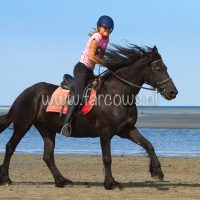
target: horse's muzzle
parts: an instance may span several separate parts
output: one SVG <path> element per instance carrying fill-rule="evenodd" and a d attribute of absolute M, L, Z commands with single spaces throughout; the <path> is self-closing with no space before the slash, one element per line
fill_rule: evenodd
<path fill-rule="evenodd" d="M 157 91 L 168 100 L 170 100 L 175 99 L 177 94 L 178 94 L 178 91 L 176 89 L 170 90 L 165 89 L 165 88 L 162 87 L 157 90 Z"/>
<path fill-rule="evenodd" d="M 178 91 L 176 90 L 171 90 L 169 95 L 171 99 L 175 99 L 178 93 Z"/>

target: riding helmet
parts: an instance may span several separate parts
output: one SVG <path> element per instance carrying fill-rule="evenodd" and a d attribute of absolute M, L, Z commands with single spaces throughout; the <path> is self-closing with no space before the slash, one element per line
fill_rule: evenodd
<path fill-rule="evenodd" d="M 104 15 L 100 17 L 97 23 L 97 27 L 100 26 L 102 26 L 106 28 L 111 30 L 111 32 L 114 28 L 114 23 L 112 18 L 108 16 Z"/>

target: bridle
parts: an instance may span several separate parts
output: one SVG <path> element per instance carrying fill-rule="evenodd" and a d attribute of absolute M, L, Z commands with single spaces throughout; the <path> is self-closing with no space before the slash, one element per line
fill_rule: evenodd
<path fill-rule="evenodd" d="M 158 87 L 154 88 L 150 88 L 141 86 L 130 82 L 120 77 L 114 72 L 111 70 L 109 70 L 114 76 L 122 82 L 130 86 L 130 87 L 134 87 L 147 90 L 156 91 L 159 93 L 161 93 L 161 94 L 165 92 L 166 91 L 162 89 L 162 86 L 167 83 L 167 82 L 171 80 L 171 78 L 170 77 L 161 82 L 157 82 L 156 85 Z M 149 78 L 150 74 L 154 68 L 155 64 L 160 61 L 161 61 L 161 59 L 157 59 L 159 60 L 156 60 L 152 62 L 151 62 L 150 66 L 151 66 L 147 74 L 145 81 L 145 83 L 147 83 Z"/>

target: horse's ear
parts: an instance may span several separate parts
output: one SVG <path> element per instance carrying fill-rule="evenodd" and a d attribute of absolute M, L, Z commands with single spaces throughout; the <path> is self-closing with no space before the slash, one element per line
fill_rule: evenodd
<path fill-rule="evenodd" d="M 157 55 L 158 54 L 158 50 L 156 46 L 155 45 L 152 49 L 151 54 L 153 57 Z"/>

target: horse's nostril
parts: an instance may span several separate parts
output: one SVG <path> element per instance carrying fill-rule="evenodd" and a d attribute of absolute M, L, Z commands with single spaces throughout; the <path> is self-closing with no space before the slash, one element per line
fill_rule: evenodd
<path fill-rule="evenodd" d="M 178 91 L 170 91 L 171 96 L 176 96 L 178 93 Z"/>
<path fill-rule="evenodd" d="M 173 94 L 177 95 L 178 93 L 178 91 L 173 91 L 172 90 Z"/>

